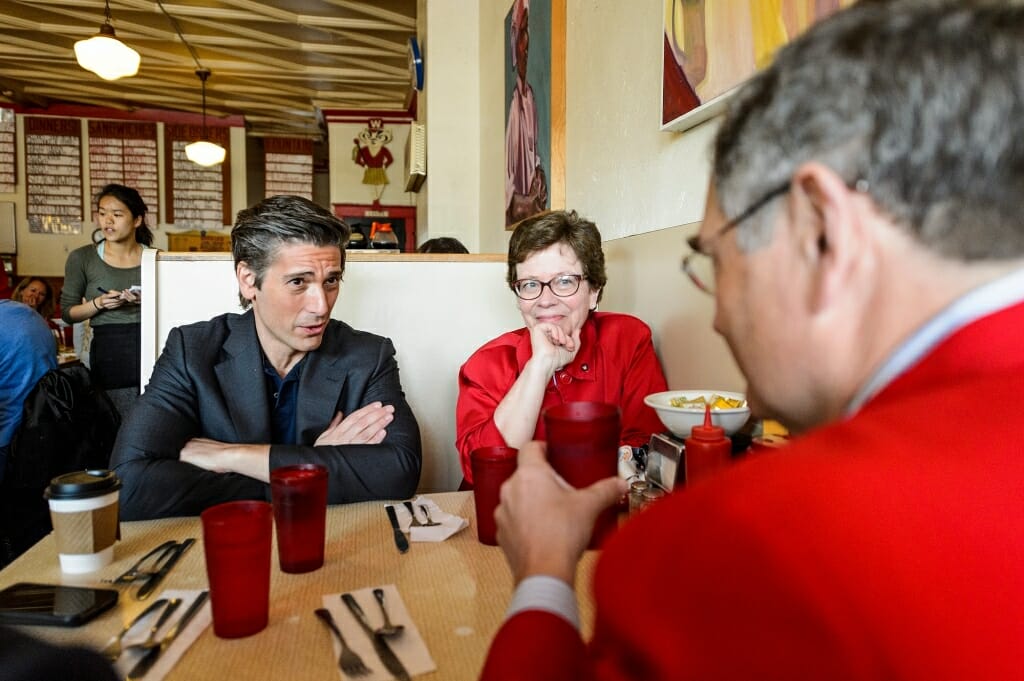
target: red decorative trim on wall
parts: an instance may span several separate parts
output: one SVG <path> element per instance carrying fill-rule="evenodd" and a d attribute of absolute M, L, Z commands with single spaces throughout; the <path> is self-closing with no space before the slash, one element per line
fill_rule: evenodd
<path fill-rule="evenodd" d="M 313 155 L 313 141 L 308 139 L 294 138 L 264 137 L 264 153 L 294 154 L 302 154 Z"/>
<path fill-rule="evenodd" d="M 184 124 L 193 124 L 202 125 L 203 119 L 202 114 L 149 109 L 140 109 L 133 111 L 126 111 L 81 105 L 55 104 L 45 108 L 25 107 L 12 105 L 16 113 L 34 116 L 54 116 L 121 120 L 132 120 Z M 232 127 L 245 127 L 245 121 L 243 116 L 212 117 L 207 115 L 207 126 L 211 128 Z"/>
<path fill-rule="evenodd" d="M 81 122 L 79 119 L 67 118 L 38 117 L 34 116 L 24 118 L 26 134 L 55 135 L 62 135 L 80 137 L 81 133 Z"/>
<path fill-rule="evenodd" d="M 382 110 L 359 110 L 330 109 L 321 111 L 326 122 L 360 122 L 364 123 L 371 118 L 378 118 L 387 123 L 409 123 L 415 120 L 415 116 L 408 111 Z"/>
<path fill-rule="evenodd" d="M 122 139 L 134 139 L 157 140 L 157 128 L 155 123 L 151 122 L 109 121 L 89 120 L 88 127 L 90 137 L 98 137 Z"/>

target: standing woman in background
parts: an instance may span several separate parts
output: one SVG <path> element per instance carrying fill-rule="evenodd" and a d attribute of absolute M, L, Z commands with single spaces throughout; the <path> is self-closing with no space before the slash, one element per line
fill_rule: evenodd
<path fill-rule="evenodd" d="M 69 255 L 65 268 L 65 280 L 61 298 L 62 316 L 66 323 L 77 323 L 90 320 L 93 336 L 90 352 L 90 368 L 95 384 L 108 392 L 123 420 L 139 392 L 141 343 L 140 330 L 140 292 L 141 278 L 141 259 L 143 248 L 152 245 L 153 234 L 146 222 L 147 206 L 136 189 L 111 183 L 100 191 L 97 200 L 97 223 L 103 238 L 99 243 L 80 247 Z"/>

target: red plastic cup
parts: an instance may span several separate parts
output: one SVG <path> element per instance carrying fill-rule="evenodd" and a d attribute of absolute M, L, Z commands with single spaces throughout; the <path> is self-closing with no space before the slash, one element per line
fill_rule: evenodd
<path fill-rule="evenodd" d="M 474 484 L 473 490 L 476 513 L 478 539 L 482 544 L 497 545 L 494 513 L 499 501 L 500 486 L 516 471 L 518 450 L 510 447 L 493 446 L 475 449 L 471 453 L 471 465 Z"/>
<path fill-rule="evenodd" d="M 620 415 L 617 405 L 594 402 L 571 402 L 547 408 L 543 413 L 547 439 L 547 451 L 549 463 L 568 483 L 577 488 L 583 488 L 599 480 L 617 475 L 618 447 L 620 431 Z M 617 509 L 613 506 L 601 513 L 596 519 L 588 548 L 598 548 L 617 525 Z"/>
<path fill-rule="evenodd" d="M 321 567 L 324 562 L 325 532 L 328 482 L 328 471 L 324 466 L 313 464 L 298 464 L 274 469 L 270 475 L 270 479 L 274 516 L 276 526 L 279 564 L 282 571 L 288 573 L 303 573 L 313 571 Z"/>
<path fill-rule="evenodd" d="M 220 504 L 206 509 L 201 515 L 205 556 L 215 634 L 221 638 L 239 638 L 254 634 L 264 629 L 268 623 L 272 525 L 272 508 L 269 503 L 257 501 L 239 501 Z"/>

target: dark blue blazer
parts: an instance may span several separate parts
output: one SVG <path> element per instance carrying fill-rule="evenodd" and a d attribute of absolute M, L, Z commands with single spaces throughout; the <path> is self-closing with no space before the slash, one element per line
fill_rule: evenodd
<path fill-rule="evenodd" d="M 243 314 L 224 314 L 211 320 L 172 329 L 144 393 L 120 429 L 110 463 L 124 482 L 120 497 L 121 519 L 132 520 L 200 514 L 207 507 L 221 502 L 247 499 L 270 500 L 269 484 L 240 474 L 211 472 L 179 460 L 179 452 L 188 440 L 198 437 L 243 444 L 271 444 L 270 468 L 311 461 L 326 466 L 329 472 L 328 503 L 407 498 L 415 492 L 421 470 L 421 446 L 418 425 L 402 390 L 393 344 L 389 339 L 357 330 L 337 320 L 330 320 L 320 347 L 307 355 L 299 384 L 296 423 L 299 445 L 272 444 L 270 414 L 260 347 L 251 310 Z M 312 446 L 338 411 L 347 414 L 376 400 L 396 408 L 384 442 L 376 445 Z"/>

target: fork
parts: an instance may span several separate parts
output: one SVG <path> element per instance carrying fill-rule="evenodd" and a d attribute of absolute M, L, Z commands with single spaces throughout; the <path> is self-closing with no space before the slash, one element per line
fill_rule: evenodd
<path fill-rule="evenodd" d="M 368 675 L 371 671 L 356 652 L 350 648 L 328 609 L 324 608 L 317 608 L 314 613 L 333 631 L 340 644 L 341 652 L 338 660 L 338 664 L 341 670 L 350 677 Z"/>
<path fill-rule="evenodd" d="M 147 649 L 152 648 L 158 645 L 156 638 L 159 631 L 169 619 L 181 603 L 181 599 L 173 598 L 168 600 L 165 608 L 150 629 L 146 638 L 143 642 L 130 644 L 125 648 L 138 648 Z"/>
<path fill-rule="evenodd" d="M 115 661 L 120 657 L 122 650 L 122 639 L 129 631 L 150 614 L 161 607 L 167 604 L 167 599 L 158 599 L 152 603 L 138 615 L 125 625 L 114 638 L 101 652 L 109 661 Z"/>
<path fill-rule="evenodd" d="M 423 526 L 424 524 L 417 518 L 412 502 L 407 500 L 408 501 L 403 501 L 403 504 L 409 512 L 412 519 L 412 526 Z"/>
<path fill-rule="evenodd" d="M 419 505 L 420 510 L 422 511 L 425 516 L 427 521 L 425 524 L 427 526 L 436 526 L 441 524 L 441 523 L 433 521 L 430 515 L 429 508 L 425 505 Z"/>

